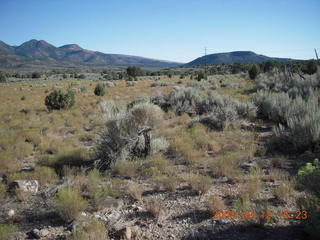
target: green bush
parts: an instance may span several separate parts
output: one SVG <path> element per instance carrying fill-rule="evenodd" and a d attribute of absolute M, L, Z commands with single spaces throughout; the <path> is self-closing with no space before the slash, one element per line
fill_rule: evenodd
<path fill-rule="evenodd" d="M 23 96 L 19 99 L 23 101 L 27 98 L 24 96 Z"/>
<path fill-rule="evenodd" d="M 306 65 L 306 66 L 302 68 L 303 73 L 311 75 L 317 72 L 317 62 L 314 60 L 309 60 Z"/>
<path fill-rule="evenodd" d="M 298 170 L 298 176 L 305 176 L 311 174 L 317 170 L 319 170 L 320 169 L 319 160 L 320 159 L 315 159 L 313 163 L 309 162 L 307 163 L 302 167 Z"/>
<path fill-rule="evenodd" d="M 196 79 L 198 80 L 196 81 L 207 80 L 207 75 L 203 72 L 199 72 L 197 75 Z"/>
<path fill-rule="evenodd" d="M 0 82 L 6 82 L 6 75 L 4 73 L 0 72 Z"/>
<path fill-rule="evenodd" d="M 254 64 L 249 70 L 249 75 L 251 79 L 255 79 L 258 75 L 260 72 L 260 67 L 259 69 L 258 65 Z"/>
<path fill-rule="evenodd" d="M 87 201 L 82 198 L 78 192 L 78 191 L 72 188 L 65 188 L 59 190 L 56 195 L 53 202 L 53 205 L 57 212 L 60 216 L 65 222 L 70 222 L 78 218 L 79 215 L 82 211 L 86 209 L 87 205 Z"/>
<path fill-rule="evenodd" d="M 105 90 L 103 85 L 101 84 L 97 84 L 94 90 L 94 94 L 97 96 L 104 96 L 105 94 Z"/>
<path fill-rule="evenodd" d="M 31 76 L 33 78 L 41 78 L 41 73 L 37 72 L 33 72 Z"/>
<path fill-rule="evenodd" d="M 50 94 L 46 96 L 45 100 L 45 104 L 50 112 L 52 110 L 68 109 L 72 107 L 74 105 L 75 101 L 74 93 L 69 89 L 67 92 L 68 93 L 63 93 L 60 89 L 58 90 L 53 90 Z"/>

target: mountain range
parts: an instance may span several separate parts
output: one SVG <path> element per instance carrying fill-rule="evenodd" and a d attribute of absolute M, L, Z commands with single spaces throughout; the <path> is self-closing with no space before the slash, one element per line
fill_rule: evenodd
<path fill-rule="evenodd" d="M 257 54 L 251 51 L 233 51 L 235 52 L 217 53 L 208 55 L 200 57 L 184 65 L 189 66 L 193 66 L 209 64 L 233 63 L 246 63 L 263 62 L 271 60 L 276 61 L 280 61 L 284 62 L 289 61 L 294 59 L 284 58 L 280 58 L 270 57 L 262 55 Z"/>
<path fill-rule="evenodd" d="M 119 54 L 108 54 L 96 51 L 87 50 L 82 48 L 76 44 L 70 44 L 59 47 L 56 47 L 43 40 L 39 41 L 34 39 L 24 43 L 19 46 L 11 46 L 1 41 L 0 42 L 0 68 L 57 68 L 80 67 L 84 66 L 93 67 L 126 67 L 132 65 L 148 68 L 164 68 L 180 66 L 185 66 L 189 67 L 207 64 L 236 63 L 242 63 L 261 62 L 270 60 L 281 61 L 288 61 L 293 60 L 288 58 L 275 58 L 257 54 L 251 51 L 238 51 L 212 54 L 200 57 L 186 64 L 174 62 L 127 55 Z"/>
<path fill-rule="evenodd" d="M 90 66 L 97 67 L 101 66 L 122 67 L 132 65 L 144 67 L 152 67 L 159 68 L 174 67 L 182 64 L 180 63 L 134 56 L 118 54 L 106 54 L 101 52 L 88 50 L 82 48 L 76 44 L 70 44 L 59 47 L 56 47 L 43 40 L 38 41 L 34 39 L 24 43 L 19 46 L 11 46 L 1 41 L 0 42 L 0 67 L 5 68 L 13 68 L 18 67 L 22 68 L 33 67 L 69 67 Z"/>

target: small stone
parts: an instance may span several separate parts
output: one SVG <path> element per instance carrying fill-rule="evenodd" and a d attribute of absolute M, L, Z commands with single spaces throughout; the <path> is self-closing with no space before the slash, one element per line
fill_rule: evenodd
<path fill-rule="evenodd" d="M 12 209 L 10 209 L 7 214 L 8 217 L 11 218 L 15 215 L 15 211 Z"/>
<path fill-rule="evenodd" d="M 125 231 L 124 236 L 126 240 L 130 240 L 132 236 L 132 232 L 130 227 L 128 225 L 125 229 Z"/>
<path fill-rule="evenodd" d="M 81 212 L 81 216 L 86 217 L 88 215 L 84 212 Z"/>
<path fill-rule="evenodd" d="M 39 233 L 40 237 L 44 237 L 50 234 L 49 230 L 45 229 L 42 229 L 42 231 L 41 229 Z"/>

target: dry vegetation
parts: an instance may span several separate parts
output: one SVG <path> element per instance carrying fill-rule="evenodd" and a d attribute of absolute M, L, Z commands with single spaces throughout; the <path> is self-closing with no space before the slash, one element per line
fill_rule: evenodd
<path fill-rule="evenodd" d="M 297 159 L 296 155 L 284 155 L 269 148 L 271 144 L 266 136 L 273 135 L 283 144 L 287 139 L 283 128 L 294 127 L 289 124 L 271 131 L 271 113 L 268 119 L 258 120 L 253 113 L 257 108 L 249 101 L 252 97 L 249 92 L 254 90 L 255 82 L 235 75 L 213 75 L 206 81 L 197 82 L 188 76 L 160 77 L 160 82 L 144 76 L 128 88 L 126 81 L 118 80 L 115 87 L 105 88 L 105 96 L 95 96 L 94 91 L 96 83 L 90 80 L 72 81 L 53 81 L 9 83 L 0 85 L 0 130 L 2 137 L 0 141 L 0 175 L 5 176 L 0 184 L 0 204 L 8 208 L 22 209 L 35 208 L 30 202 L 40 200 L 36 197 L 47 196 L 48 206 L 52 206 L 61 219 L 61 226 L 71 222 L 79 224 L 75 232 L 65 233 L 68 239 L 106 239 L 111 236 L 120 240 L 108 220 L 104 219 L 113 207 L 106 199 L 124 200 L 127 221 L 133 219 L 156 228 L 169 223 L 180 231 L 178 239 L 199 227 L 195 222 L 205 216 L 206 227 L 213 223 L 208 215 L 214 211 L 235 209 L 239 212 L 246 210 L 277 212 L 281 210 L 295 211 L 300 209 L 297 202 L 313 210 L 316 218 L 319 210 L 317 191 L 311 183 L 307 189 L 301 182 L 313 182 L 320 177 L 316 173 L 297 178 L 297 170 L 317 155 Z M 54 88 L 65 90 L 72 84 L 75 89 L 86 88 L 84 92 L 75 92 L 75 105 L 71 109 L 48 111 L 44 103 L 45 96 Z M 146 126 L 151 126 L 150 151 L 144 156 L 128 146 L 134 135 Z M 23 179 L 38 180 L 40 187 L 38 194 L 31 195 L 18 189 L 13 193 L 7 190 L 11 183 Z M 0 239 L 7 239 L 10 234 L 19 230 L 12 225 L 6 225 L 8 217 L 0 215 Z M 251 222 L 270 227 L 288 226 L 288 220 L 279 218 L 273 223 L 260 216 Z M 96 154 L 106 149 L 100 145 L 99 139 L 105 130 L 110 144 L 120 143 L 104 155 Z M 310 237 L 320 226 L 311 219 L 306 223 Z M 107 169 L 97 168 L 101 159 L 106 156 L 110 162 Z M 24 227 L 22 231 L 32 231 L 22 220 L 15 225 Z M 151 223 L 141 212 L 147 212 L 157 220 Z M 186 217 L 189 225 L 183 225 L 179 218 L 189 214 L 193 217 Z M 248 227 L 250 221 L 242 219 L 235 224 Z M 150 233 L 147 238 L 156 240 L 153 230 L 144 230 Z M 254 97 L 260 104 L 265 100 L 259 95 Z M 128 106 L 133 101 L 142 98 L 147 99 Z M 201 211 L 205 212 L 202 217 L 195 214 Z M 82 216 L 92 216 L 83 222 Z M 46 219 L 47 226 L 51 224 L 50 219 Z M 165 232 L 161 239 L 168 239 Z M 171 234 L 175 230 L 165 229 Z M 179 88 L 174 88 L 180 80 Z M 18 211 L 22 216 L 24 211 Z"/>

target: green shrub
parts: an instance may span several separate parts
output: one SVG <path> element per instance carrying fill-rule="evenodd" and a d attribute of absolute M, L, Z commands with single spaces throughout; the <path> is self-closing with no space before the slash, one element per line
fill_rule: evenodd
<path fill-rule="evenodd" d="M 298 176 L 305 176 L 311 174 L 317 170 L 320 169 L 319 160 L 320 159 L 315 159 L 313 163 L 309 162 L 307 163 L 302 167 L 298 170 Z"/>
<path fill-rule="evenodd" d="M 60 90 L 53 90 L 50 94 L 46 96 L 45 100 L 45 104 L 49 111 L 54 110 L 67 109 L 71 108 L 74 105 L 75 101 L 74 94 L 70 89 L 66 92 L 68 93 L 64 93 Z"/>
<path fill-rule="evenodd" d="M 12 236 L 18 229 L 17 227 L 11 224 L 0 224 L 0 239 L 3 240 L 8 240 L 13 239 Z"/>
<path fill-rule="evenodd" d="M 249 69 L 249 75 L 251 79 L 255 79 L 260 72 L 260 68 L 255 64 Z"/>
<path fill-rule="evenodd" d="M 317 62 L 314 60 L 309 60 L 306 65 L 306 66 L 302 68 L 303 73 L 311 75 L 317 72 Z"/>
<path fill-rule="evenodd" d="M 105 90 L 103 85 L 101 84 L 97 84 L 94 90 L 94 94 L 97 96 L 104 96 L 105 94 Z"/>
<path fill-rule="evenodd" d="M 78 223 L 78 226 L 75 232 L 73 232 L 69 237 L 68 235 L 67 240 L 93 240 L 104 240 L 109 239 L 108 237 L 107 230 L 102 222 L 101 222 L 96 219 L 92 219 L 88 222 Z"/>
<path fill-rule="evenodd" d="M 19 99 L 23 101 L 27 98 L 24 96 L 23 96 Z"/>
<path fill-rule="evenodd" d="M 196 81 L 207 80 L 207 75 L 203 72 L 199 72 L 197 75 L 196 79 L 198 80 Z"/>
<path fill-rule="evenodd" d="M 63 188 L 65 189 L 60 189 L 57 193 L 53 201 L 53 205 L 57 212 L 60 216 L 65 222 L 70 222 L 78 218 L 79 214 L 84 210 L 86 209 L 87 205 L 87 201 L 82 198 L 78 192 L 78 191 L 72 188 Z"/>

